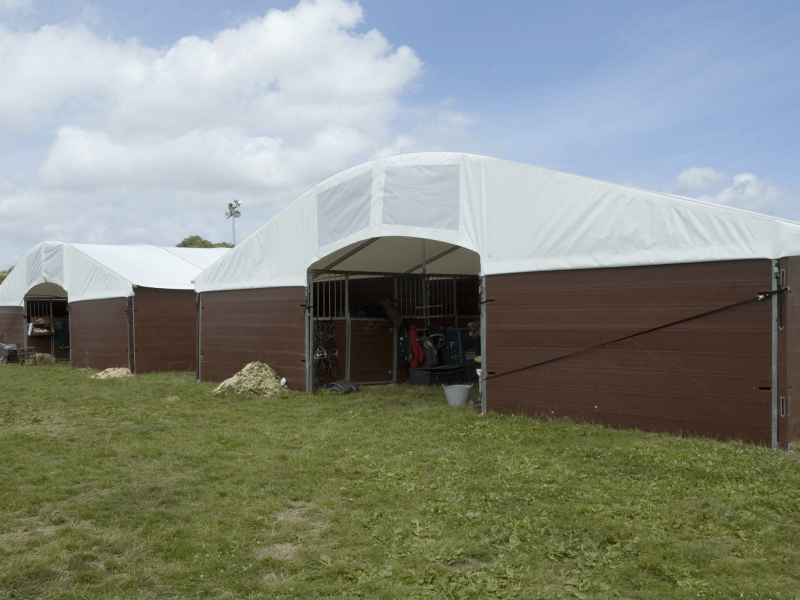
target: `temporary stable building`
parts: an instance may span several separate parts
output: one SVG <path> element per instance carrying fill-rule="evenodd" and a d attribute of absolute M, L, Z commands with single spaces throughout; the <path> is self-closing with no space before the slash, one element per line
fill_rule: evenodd
<path fill-rule="evenodd" d="M 0 287 L 0 342 L 14 343 L 53 355 L 59 360 L 69 360 L 73 366 L 98 368 L 127 367 L 134 373 L 173 370 L 194 370 L 196 366 L 196 342 L 197 312 L 193 278 L 225 253 L 228 249 L 163 248 L 145 245 L 133 246 L 74 244 L 58 242 L 42 242 L 26 253 Z"/>
<path fill-rule="evenodd" d="M 408 373 L 398 355 L 398 327 L 392 320 L 359 311 L 368 298 L 390 298 L 404 322 L 424 329 L 448 322 L 459 328 L 480 322 L 481 389 L 483 410 L 573 419 L 646 430 L 692 434 L 786 447 L 800 432 L 800 358 L 800 224 L 736 209 L 491 158 L 459 153 L 418 153 L 374 160 L 346 170 L 313 187 L 195 279 L 200 298 L 198 379 L 219 381 L 254 359 L 269 363 L 296 390 L 311 390 L 325 382 L 314 371 L 322 356 L 339 355 L 327 378 L 345 377 L 359 382 L 404 381 Z M 321 342 L 334 337 L 336 352 L 320 352 Z"/>

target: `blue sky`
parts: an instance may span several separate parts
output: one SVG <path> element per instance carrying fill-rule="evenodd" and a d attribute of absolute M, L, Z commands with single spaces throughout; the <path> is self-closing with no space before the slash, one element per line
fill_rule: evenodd
<path fill-rule="evenodd" d="M 231 237 L 223 210 L 234 197 L 244 202 L 236 237 L 251 232 L 301 192 L 344 168 L 382 154 L 432 149 L 477 152 L 601 179 L 686 195 L 797 220 L 800 216 L 798 96 L 800 83 L 800 5 L 792 2 L 527 2 L 328 0 L 313 2 L 162 2 L 0 0 L 0 127 L 0 268 L 15 263 L 28 248 L 45 239 L 95 243 L 148 243 L 170 245 L 195 232 L 217 241 Z"/>

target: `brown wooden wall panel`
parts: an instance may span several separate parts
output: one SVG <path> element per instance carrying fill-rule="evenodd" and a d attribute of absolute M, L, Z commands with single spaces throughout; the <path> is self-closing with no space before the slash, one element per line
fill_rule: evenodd
<path fill-rule="evenodd" d="M 205 381 L 222 381 L 239 371 L 249 362 L 259 361 L 269 365 L 282 377 L 287 378 L 287 385 L 294 390 L 305 391 L 305 324 L 304 319 L 305 287 L 289 287 L 202 293 L 201 297 L 199 377 Z"/>
<path fill-rule="evenodd" d="M 393 327 L 389 321 L 375 320 L 353 320 L 351 324 L 351 360 L 350 379 L 355 382 L 375 382 L 392 380 L 393 351 Z"/>
<path fill-rule="evenodd" d="M 779 333 L 779 375 L 779 395 L 786 399 L 785 412 L 784 416 L 779 415 L 779 445 L 785 449 L 792 442 L 796 452 L 800 449 L 800 257 L 781 258 L 780 267 L 786 272 L 785 285 L 791 289 L 784 294 L 783 320 L 783 328 Z"/>
<path fill-rule="evenodd" d="M 23 311 L 22 307 L 0 307 L 0 342 L 4 343 L 15 344 L 22 346 L 24 341 L 23 330 Z"/>
<path fill-rule="evenodd" d="M 137 374 L 161 371 L 192 371 L 196 369 L 197 351 L 197 296 L 193 290 L 167 290 L 138 287 L 134 299 L 134 318 L 135 368 Z"/>
<path fill-rule="evenodd" d="M 51 354 L 52 348 L 51 335 L 43 335 L 39 336 L 28 336 L 28 348 L 35 348 L 36 352 L 39 353 Z"/>
<path fill-rule="evenodd" d="M 620 427 L 707 436 L 722 439 L 734 438 L 760 444 L 770 443 L 771 371 L 771 305 L 766 301 L 650 333 L 549 364 L 487 381 L 487 409 L 494 411 L 565 417 Z M 752 298 L 771 287 L 771 261 L 762 260 L 656 266 L 487 276 L 487 370 L 491 375 L 575 352 L 589 347 Z"/>
<path fill-rule="evenodd" d="M 129 367 L 128 348 L 129 348 L 127 298 L 114 298 L 112 299 L 80 301 L 70 303 L 70 328 L 71 366 L 76 367 L 87 367 L 101 369 L 120 367 Z"/>

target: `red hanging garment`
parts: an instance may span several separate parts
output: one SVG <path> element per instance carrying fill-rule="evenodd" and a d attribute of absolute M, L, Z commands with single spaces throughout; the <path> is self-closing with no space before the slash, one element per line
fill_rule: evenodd
<path fill-rule="evenodd" d="M 409 344 L 411 348 L 412 356 L 410 360 L 410 367 L 416 367 L 424 362 L 424 352 L 418 340 L 418 338 L 416 326 L 412 325 L 409 329 Z"/>

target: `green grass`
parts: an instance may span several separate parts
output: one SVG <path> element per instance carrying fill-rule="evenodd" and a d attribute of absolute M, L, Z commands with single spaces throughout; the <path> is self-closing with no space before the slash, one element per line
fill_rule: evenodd
<path fill-rule="evenodd" d="M 480 414 L 475 409 L 447 407 L 440 388 L 374 387 L 349 396 L 292 394 L 273 399 L 211 396 L 212 384 L 195 384 L 190 373 L 145 375 L 125 380 L 91 380 L 89 371 L 54 365 L 27 368 L 0 364 L 0 598 L 748 598 L 797 599 L 800 595 L 800 465 L 796 455 L 741 444 L 613 430 L 588 424 Z"/>

